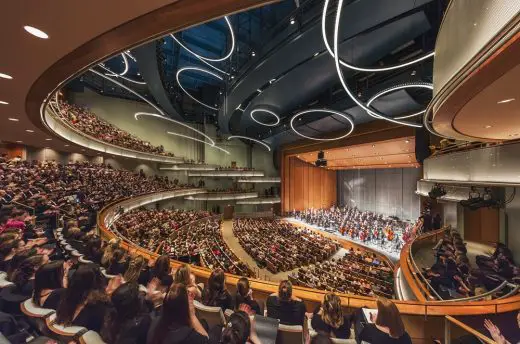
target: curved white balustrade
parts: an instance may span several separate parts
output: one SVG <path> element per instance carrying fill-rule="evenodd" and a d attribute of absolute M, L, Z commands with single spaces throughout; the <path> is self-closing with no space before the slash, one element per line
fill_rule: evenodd
<path fill-rule="evenodd" d="M 238 181 L 238 183 L 281 183 L 281 178 L 279 177 L 252 177 L 248 178 L 246 177 L 244 178 L 240 178 Z"/>
<path fill-rule="evenodd" d="M 183 189 L 153 193 L 151 194 L 147 194 L 126 199 L 118 203 L 106 211 L 106 215 L 104 219 L 104 224 L 108 229 L 115 222 L 120 215 L 133 209 L 153 203 L 168 199 L 175 198 L 204 193 L 208 192 L 203 189 L 191 188 L 193 189 Z"/>
<path fill-rule="evenodd" d="M 163 156 L 141 152 L 107 143 L 89 136 L 74 128 L 58 118 L 52 112 L 49 104 L 45 110 L 44 122 L 49 129 L 62 138 L 83 147 L 103 153 L 127 158 L 166 163 L 181 163 L 185 161 L 182 157 L 175 157 Z"/>
<path fill-rule="evenodd" d="M 185 200 L 206 201 L 226 201 L 239 200 L 251 198 L 258 198 L 258 192 L 246 192 L 228 193 L 224 193 L 212 192 L 214 193 L 197 194 L 199 195 L 185 197 Z"/>
<path fill-rule="evenodd" d="M 259 198 L 243 200 L 235 202 L 238 204 L 247 204 L 251 205 L 258 204 L 271 204 L 280 203 L 281 201 L 279 197 L 259 197 Z"/>
<path fill-rule="evenodd" d="M 215 170 L 211 171 L 189 172 L 188 175 L 190 177 L 263 177 L 265 172 L 257 171 L 250 171 L 230 170 Z"/>

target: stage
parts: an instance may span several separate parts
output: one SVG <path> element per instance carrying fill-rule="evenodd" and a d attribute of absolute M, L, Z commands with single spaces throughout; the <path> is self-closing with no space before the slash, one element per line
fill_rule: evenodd
<path fill-rule="evenodd" d="M 359 240 L 351 238 L 348 236 L 343 236 L 337 229 L 325 228 L 314 225 L 309 224 L 293 217 L 285 217 L 284 220 L 316 230 L 328 233 L 335 236 L 339 239 L 350 241 L 358 245 L 366 247 L 371 249 L 389 258 L 394 263 L 398 262 L 400 257 L 400 248 L 398 251 L 394 249 L 395 244 L 386 242 L 386 243 L 383 247 L 380 245 L 373 242 L 363 242 Z M 401 233 L 398 233 L 400 238 L 402 238 Z"/>

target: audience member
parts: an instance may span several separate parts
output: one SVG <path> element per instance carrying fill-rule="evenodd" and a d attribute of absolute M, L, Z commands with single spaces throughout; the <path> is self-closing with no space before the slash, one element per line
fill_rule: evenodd
<path fill-rule="evenodd" d="M 350 337 L 351 317 L 343 314 L 341 300 L 335 293 L 327 293 L 325 296 L 321 306 L 316 308 L 312 316 L 311 325 L 315 331 L 335 338 L 346 339 Z"/>
<path fill-rule="evenodd" d="M 220 307 L 224 311 L 227 309 L 233 309 L 232 297 L 225 287 L 225 275 L 223 269 L 214 269 L 209 278 L 208 283 L 206 287 L 203 291 L 202 296 L 203 304 L 207 306 Z"/>
<path fill-rule="evenodd" d="M 219 343 L 222 344 L 262 344 L 256 333 L 254 318 L 249 316 L 245 311 L 236 310 L 229 318 L 226 327 L 216 326 L 211 330 L 209 337 L 210 337 L 210 343 L 215 344 Z"/>
<path fill-rule="evenodd" d="M 279 319 L 281 324 L 290 325 L 303 325 L 305 314 L 305 304 L 300 300 L 292 295 L 292 282 L 285 280 L 280 282 L 278 292 L 277 294 L 273 294 L 268 297 L 266 302 L 267 316 L 272 318 Z"/>
<path fill-rule="evenodd" d="M 242 307 L 246 306 L 250 311 L 256 314 L 262 315 L 260 306 L 257 301 L 254 300 L 252 290 L 250 287 L 248 278 L 242 277 L 237 281 L 237 285 L 236 287 L 237 291 L 235 297 L 235 310 L 238 310 L 242 305 Z"/>
<path fill-rule="evenodd" d="M 39 267 L 35 274 L 34 285 L 33 300 L 35 304 L 41 307 L 49 309 L 57 309 L 59 302 L 65 291 L 64 284 L 65 276 L 67 275 L 69 264 L 59 260 L 57 261 L 50 262 Z"/>

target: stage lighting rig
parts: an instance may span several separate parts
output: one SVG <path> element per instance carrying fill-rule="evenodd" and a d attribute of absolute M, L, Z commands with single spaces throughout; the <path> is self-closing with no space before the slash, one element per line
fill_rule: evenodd
<path fill-rule="evenodd" d="M 430 192 L 428 194 L 430 198 L 435 199 L 440 198 L 446 195 L 447 193 L 445 189 L 442 185 L 438 184 L 435 184 L 432 188 Z"/>
<path fill-rule="evenodd" d="M 315 160 L 315 165 L 318 167 L 326 167 L 327 165 L 327 161 L 324 156 L 324 152 L 323 151 L 319 151 L 318 154 L 316 162 Z"/>

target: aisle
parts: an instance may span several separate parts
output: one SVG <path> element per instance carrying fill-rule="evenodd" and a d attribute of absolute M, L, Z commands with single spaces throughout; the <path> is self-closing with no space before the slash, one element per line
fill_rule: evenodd
<path fill-rule="evenodd" d="M 222 229 L 223 239 L 229 247 L 240 260 L 246 263 L 257 273 L 259 278 L 264 280 L 277 282 L 283 280 L 287 279 L 289 274 L 293 271 L 297 271 L 299 269 L 295 269 L 290 271 L 280 272 L 276 274 L 272 273 L 266 269 L 259 269 L 254 259 L 243 249 L 239 243 L 238 239 L 233 235 L 232 226 L 232 220 L 226 220 L 222 222 Z M 331 257 L 336 259 L 340 257 L 343 257 L 346 251 L 345 249 L 341 248 L 336 254 Z"/>

